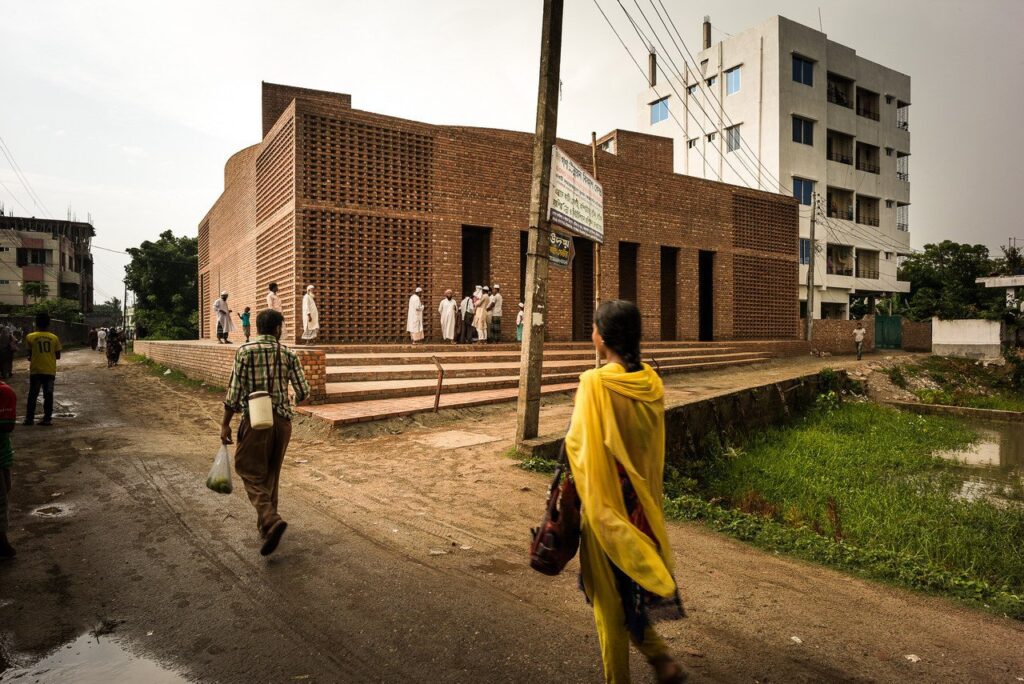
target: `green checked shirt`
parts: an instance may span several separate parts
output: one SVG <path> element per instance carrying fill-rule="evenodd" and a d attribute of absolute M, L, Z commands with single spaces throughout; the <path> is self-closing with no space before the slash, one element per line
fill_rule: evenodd
<path fill-rule="evenodd" d="M 288 391 L 289 382 L 295 389 L 297 402 L 303 401 L 310 393 L 310 388 L 304 376 L 298 357 L 289 349 L 280 343 L 271 335 L 259 335 L 254 341 L 241 346 L 237 351 L 225 401 L 225 406 L 236 412 L 248 413 L 248 395 L 256 391 L 268 391 L 276 413 L 288 419 L 293 416 Z M 275 361 L 275 357 L 279 352 L 279 361 Z"/>

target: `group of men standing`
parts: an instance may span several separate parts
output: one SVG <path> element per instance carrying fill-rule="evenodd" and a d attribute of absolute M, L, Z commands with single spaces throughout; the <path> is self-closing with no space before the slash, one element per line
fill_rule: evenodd
<path fill-rule="evenodd" d="M 229 291 L 222 291 L 217 299 L 213 301 L 212 308 L 216 323 L 216 336 L 219 344 L 230 344 L 229 334 L 235 330 L 231 315 L 234 311 L 228 306 Z M 314 286 L 309 285 L 303 298 L 302 307 L 303 332 L 301 337 L 309 344 L 319 335 L 319 318 L 317 306 L 313 296 Z M 278 286 L 275 281 L 268 284 L 268 292 L 266 296 L 266 309 L 283 313 L 282 299 L 278 293 Z M 251 307 L 246 307 L 239 316 L 246 343 L 250 341 L 251 333 Z"/>
<path fill-rule="evenodd" d="M 485 286 L 477 285 L 472 293 L 465 296 L 460 302 L 455 300 L 451 289 L 447 289 L 438 307 L 442 340 L 448 342 L 473 343 L 500 342 L 502 333 L 503 301 L 500 285 L 494 283 L 493 288 Z M 414 344 L 424 340 L 423 312 L 424 307 L 421 300 L 422 288 L 417 287 L 409 300 L 407 329 Z M 517 318 L 517 339 L 521 339 L 520 327 L 521 320 Z"/>

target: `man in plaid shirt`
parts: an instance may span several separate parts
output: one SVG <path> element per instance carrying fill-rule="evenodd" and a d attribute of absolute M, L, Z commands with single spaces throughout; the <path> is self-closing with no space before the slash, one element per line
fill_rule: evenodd
<path fill-rule="evenodd" d="M 269 309 L 260 312 L 256 320 L 257 334 L 255 341 L 243 345 L 236 352 L 233 371 L 229 382 L 221 431 L 222 444 L 232 444 L 231 421 L 235 413 L 242 413 L 235 457 L 235 468 L 257 513 L 259 533 L 264 540 L 261 555 L 269 555 L 276 549 L 287 526 L 277 512 L 279 475 L 292 430 L 291 421 L 293 414 L 288 393 L 289 383 L 295 388 L 296 402 L 301 402 L 311 393 L 297 356 L 279 342 L 282 333 L 283 315 L 277 311 Z M 254 391 L 267 391 L 270 395 L 274 410 L 274 424 L 271 428 L 256 430 L 250 426 L 248 412 L 248 397 Z"/>

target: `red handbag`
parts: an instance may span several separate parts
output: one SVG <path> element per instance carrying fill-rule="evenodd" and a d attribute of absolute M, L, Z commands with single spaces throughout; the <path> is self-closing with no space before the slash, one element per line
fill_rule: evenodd
<path fill-rule="evenodd" d="M 530 566 L 540 573 L 551 576 L 558 575 L 576 554 L 580 543 L 580 501 L 567 463 L 564 440 L 560 452 L 559 464 L 556 468 L 553 480 L 549 489 L 547 506 L 539 526 L 532 529 L 532 540 L 530 548 Z"/>

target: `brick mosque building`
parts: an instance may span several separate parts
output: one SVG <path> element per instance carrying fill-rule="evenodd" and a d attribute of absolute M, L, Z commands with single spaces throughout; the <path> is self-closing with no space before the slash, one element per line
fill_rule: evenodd
<path fill-rule="evenodd" d="M 277 281 L 284 304 L 288 337 L 293 340 L 300 329 L 301 299 L 306 285 L 313 284 L 320 314 L 321 342 L 404 342 L 408 295 L 418 286 L 423 287 L 427 338 L 438 337 L 437 305 L 446 287 L 463 294 L 478 284 L 501 284 L 505 302 L 504 337 L 513 339 L 516 303 L 522 300 L 530 192 L 533 134 L 501 130 L 428 124 L 352 109 L 349 95 L 264 83 L 262 94 L 263 141 L 233 154 L 226 164 L 224 191 L 199 225 L 199 300 L 201 338 L 216 336 L 210 304 L 222 289 L 229 291 L 233 310 L 264 308 L 267 283 Z M 605 240 L 601 260 L 601 297 L 636 300 L 644 315 L 644 337 L 649 340 L 798 339 L 798 204 L 793 198 L 673 173 L 672 139 L 617 130 L 599 139 L 598 168 L 604 191 Z M 570 267 L 549 269 L 548 339 L 589 340 L 593 297 L 594 242 L 574 237 L 574 259 Z M 591 169 L 591 146 L 559 139 L 558 146 L 584 168 Z"/>

